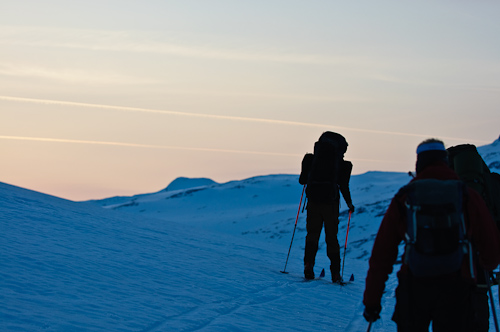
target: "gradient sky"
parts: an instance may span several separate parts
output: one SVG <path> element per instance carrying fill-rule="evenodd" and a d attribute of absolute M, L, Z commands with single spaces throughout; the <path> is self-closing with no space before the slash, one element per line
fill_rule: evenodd
<path fill-rule="evenodd" d="M 208 177 L 220 183 L 254 176 L 281 173 L 299 174 L 303 153 L 312 152 L 314 143 L 324 130 L 342 133 L 350 144 L 345 158 L 353 162 L 355 175 L 371 170 L 407 172 L 414 169 L 415 146 L 426 137 L 439 137 L 449 146 L 464 143 L 481 145 L 493 142 L 500 135 L 500 1 L 405 1 L 259 0 L 137 1 L 117 0 L 55 1 L 0 1 L 0 181 L 74 200 L 82 200 L 154 192 L 162 189 L 177 177 Z"/>

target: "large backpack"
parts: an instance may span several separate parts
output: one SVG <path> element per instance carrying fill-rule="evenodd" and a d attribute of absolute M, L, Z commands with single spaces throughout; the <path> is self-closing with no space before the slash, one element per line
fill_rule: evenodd
<path fill-rule="evenodd" d="M 500 174 L 491 172 L 474 145 L 470 144 L 465 144 L 447 148 L 449 155 L 450 165 L 455 171 L 461 180 L 463 180 L 466 184 L 480 193 L 484 200 L 498 228 L 500 229 Z"/>
<path fill-rule="evenodd" d="M 346 152 L 348 144 L 343 136 L 339 134 L 331 132 L 325 132 L 315 144 L 314 149 L 314 154 L 306 154 L 302 162 L 302 171 L 298 181 L 303 184 L 307 184 L 306 191 L 307 198 L 311 201 L 322 203 L 330 203 L 339 197 L 339 193 L 337 184 L 339 175 L 342 165 L 344 153 Z"/>
<path fill-rule="evenodd" d="M 407 222 L 405 261 L 413 275 L 417 277 L 430 277 L 454 273 L 460 270 L 465 254 L 471 252 L 467 238 L 463 212 L 463 200 L 466 187 L 462 181 L 454 180 L 423 179 L 414 181 L 401 189 L 400 194 L 406 194 Z"/>

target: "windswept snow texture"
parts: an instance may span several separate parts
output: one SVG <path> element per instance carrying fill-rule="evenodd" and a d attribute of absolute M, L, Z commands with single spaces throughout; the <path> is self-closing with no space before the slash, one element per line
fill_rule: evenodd
<path fill-rule="evenodd" d="M 184 187 L 131 197 L 117 197 L 91 202 L 73 202 L 0 183 L 0 331 L 338 331 L 366 331 L 368 326 L 362 317 L 362 298 L 368 258 L 379 224 L 391 198 L 399 188 L 411 179 L 404 173 L 369 172 L 351 177 L 351 188 L 356 211 L 351 218 L 344 273 L 346 280 L 353 274 L 356 281 L 343 287 L 329 283 L 328 262 L 323 243 L 318 254 L 316 274 L 324 268 L 328 271 L 325 279 L 303 282 L 302 259 L 305 234 L 305 213 L 298 209 L 302 190 L 297 175 L 269 175 L 221 184 L 211 181 L 200 183 L 196 181 Z M 372 331 L 396 331 L 395 325 L 390 319 L 394 305 L 394 290 L 397 282 L 393 274 L 388 281 L 383 303 L 382 318 L 373 325 Z M 346 207 L 342 204 L 339 237 L 343 255 L 348 218 Z M 493 156 L 489 163 L 500 161 L 500 146 L 495 143 L 480 149 Z M 289 274 L 280 273 L 284 267 L 298 211 L 297 229 L 286 269 Z"/>

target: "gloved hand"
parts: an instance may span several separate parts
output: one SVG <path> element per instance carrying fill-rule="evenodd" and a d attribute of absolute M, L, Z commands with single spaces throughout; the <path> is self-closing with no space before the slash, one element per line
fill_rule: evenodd
<path fill-rule="evenodd" d="M 348 204 L 349 210 L 352 214 L 353 212 L 354 214 L 355 208 L 352 204 L 353 203 L 350 203 Z"/>
<path fill-rule="evenodd" d="M 365 309 L 363 313 L 364 318 L 369 322 L 374 322 L 380 318 L 380 314 L 381 308 L 380 306 L 376 307 L 365 307 Z"/>

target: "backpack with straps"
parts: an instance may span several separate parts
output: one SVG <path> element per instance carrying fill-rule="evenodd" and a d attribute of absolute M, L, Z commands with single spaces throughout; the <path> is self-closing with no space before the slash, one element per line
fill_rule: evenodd
<path fill-rule="evenodd" d="M 339 175 L 343 165 L 343 157 L 348 145 L 344 137 L 339 134 L 331 132 L 325 132 L 315 144 L 314 149 L 314 154 L 306 154 L 302 162 L 302 170 L 298 181 L 302 184 L 307 184 L 306 193 L 308 199 L 312 201 L 323 203 L 329 203 L 339 198 L 339 193 L 337 184 Z"/>
<path fill-rule="evenodd" d="M 407 231 L 405 237 L 406 246 L 404 259 L 413 275 L 417 277 L 431 277 L 453 273 L 460 270 L 465 254 L 470 252 L 469 243 L 466 236 L 466 231 L 463 213 L 463 199 L 467 189 L 462 181 L 451 180 L 423 179 L 414 181 L 401 189 L 400 194 L 406 194 L 407 222 Z"/>
<path fill-rule="evenodd" d="M 491 172 L 479 153 L 475 145 L 469 144 L 463 144 L 448 148 L 450 165 L 455 171 L 461 180 L 465 182 L 470 187 L 478 191 L 484 200 L 498 228 L 500 229 L 500 174 Z"/>

